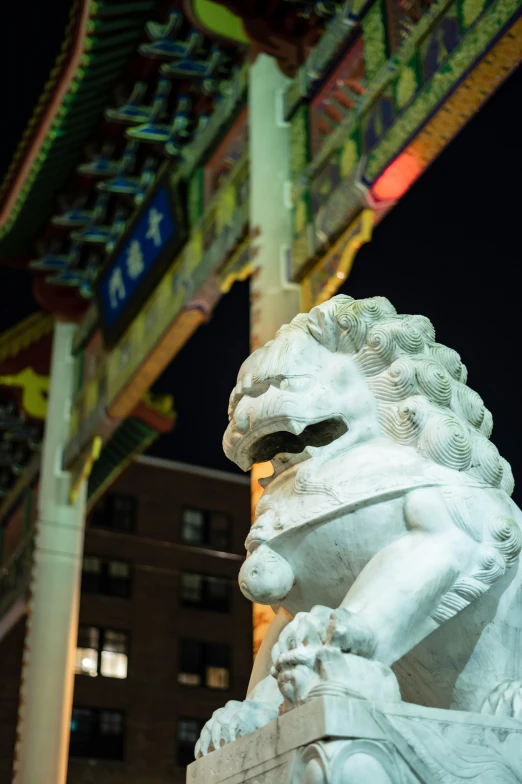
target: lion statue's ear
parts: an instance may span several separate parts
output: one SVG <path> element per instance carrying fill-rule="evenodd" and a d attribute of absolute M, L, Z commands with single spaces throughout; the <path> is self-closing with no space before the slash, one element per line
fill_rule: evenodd
<path fill-rule="evenodd" d="M 338 328 L 336 316 L 337 305 L 331 300 L 326 303 L 315 307 L 308 313 L 307 327 L 312 336 L 322 345 L 330 351 L 335 351 L 337 343 L 337 332 Z"/>

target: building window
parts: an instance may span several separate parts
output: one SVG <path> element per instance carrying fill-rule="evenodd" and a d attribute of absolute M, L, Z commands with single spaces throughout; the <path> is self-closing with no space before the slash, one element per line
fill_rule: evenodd
<path fill-rule="evenodd" d="M 128 663 L 128 639 L 126 634 L 109 630 L 105 630 L 103 634 L 103 646 L 101 651 L 100 668 L 100 672 L 102 676 L 123 679 L 127 677 Z"/>
<path fill-rule="evenodd" d="M 123 598 L 129 598 L 131 591 L 131 566 L 123 562 L 115 561 L 108 561 L 92 556 L 85 556 L 83 560 L 82 577 L 82 592 L 88 594 L 100 594 Z"/>
<path fill-rule="evenodd" d="M 223 550 L 227 549 L 229 545 L 230 520 L 228 515 L 217 512 L 211 512 L 209 516 L 209 543 L 211 547 Z"/>
<path fill-rule="evenodd" d="M 224 513 L 191 508 L 185 508 L 182 512 L 182 541 L 187 544 L 198 546 L 207 546 L 215 549 L 226 550 L 230 544 L 230 517 Z"/>
<path fill-rule="evenodd" d="M 181 639 L 180 666 L 178 677 L 178 683 L 187 686 L 204 686 L 214 689 L 225 690 L 230 687 L 230 646 L 213 643 L 207 643 L 191 639 Z"/>
<path fill-rule="evenodd" d="M 75 674 L 83 674 L 93 676 L 98 676 L 99 654 L 99 641 L 100 637 L 99 630 L 93 627 L 80 626 L 78 632 L 78 640 L 76 653 L 75 670 Z"/>
<path fill-rule="evenodd" d="M 126 679 L 128 670 L 128 637 L 126 633 L 86 626 L 80 626 L 78 632 L 78 640 L 75 665 L 75 673 L 95 677 L 99 675 L 113 678 Z"/>
<path fill-rule="evenodd" d="M 105 759 L 122 760 L 124 755 L 125 716 L 121 711 L 113 710 L 74 707 L 72 713 L 69 755 L 73 757 L 86 757 L 96 759 Z"/>
<path fill-rule="evenodd" d="M 206 527 L 206 518 L 205 514 L 202 510 L 194 509 L 184 509 L 182 523 L 182 540 L 188 544 L 200 545 L 206 543 L 207 536 Z"/>
<path fill-rule="evenodd" d="M 231 585 L 229 579 L 189 573 L 182 573 L 181 578 L 181 602 L 183 606 L 198 608 L 222 612 L 228 612 L 230 609 Z"/>
<path fill-rule="evenodd" d="M 137 499 L 134 496 L 119 494 L 112 494 L 104 496 L 95 506 L 90 519 L 90 526 L 103 528 L 119 532 L 134 532 L 136 525 Z"/>
<path fill-rule="evenodd" d="M 178 723 L 177 750 L 177 762 L 180 767 L 185 767 L 194 761 L 194 747 L 198 740 L 206 720 L 191 718 L 179 718 Z"/>

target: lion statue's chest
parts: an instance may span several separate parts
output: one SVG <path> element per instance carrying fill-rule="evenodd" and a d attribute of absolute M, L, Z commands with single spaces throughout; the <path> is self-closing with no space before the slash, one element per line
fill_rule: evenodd
<path fill-rule="evenodd" d="M 397 445 L 383 438 L 318 465 L 313 459 L 295 467 L 271 484 L 258 506 L 258 515 L 250 535 L 254 539 L 257 531 L 267 547 L 289 564 L 295 577 L 294 585 L 282 604 L 291 614 L 309 610 L 315 605 L 338 606 L 363 569 L 377 553 L 408 531 L 403 507 L 407 496 L 417 488 L 466 482 L 466 476 L 444 468 L 420 457 L 415 450 Z"/>
<path fill-rule="evenodd" d="M 405 533 L 406 529 L 404 514 L 404 495 L 378 503 L 370 504 L 304 527 L 290 529 L 287 533 L 275 538 L 270 544 L 272 549 L 289 563 L 295 576 L 295 582 L 291 591 L 282 603 L 285 609 L 293 615 L 297 612 L 308 611 L 316 604 L 338 607 L 360 573 L 377 552 Z"/>

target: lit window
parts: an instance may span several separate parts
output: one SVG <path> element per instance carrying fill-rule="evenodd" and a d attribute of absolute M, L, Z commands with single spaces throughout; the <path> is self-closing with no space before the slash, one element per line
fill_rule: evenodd
<path fill-rule="evenodd" d="M 99 674 L 106 677 L 123 679 L 127 677 L 128 665 L 128 637 L 125 633 L 108 630 L 101 630 L 95 627 L 80 626 L 78 633 L 78 643 L 75 664 L 75 673 L 95 677 Z"/>
<path fill-rule="evenodd" d="M 204 666 L 204 644 L 196 640 L 186 639 L 182 639 L 180 649 L 180 665 L 178 675 L 178 682 L 183 685 L 188 686 L 199 686 L 203 684 Z"/>
<path fill-rule="evenodd" d="M 125 717 L 121 711 L 74 707 L 72 712 L 69 754 L 73 757 L 85 757 L 95 759 L 104 759 L 123 760 L 124 754 Z"/>
<path fill-rule="evenodd" d="M 103 676 L 123 679 L 127 677 L 128 661 L 128 639 L 126 634 L 107 630 L 103 636 L 103 648 L 101 652 L 101 661 L 100 672 Z"/>
<path fill-rule="evenodd" d="M 181 538 L 184 543 L 192 545 L 207 546 L 216 549 L 225 550 L 229 547 L 230 541 L 230 517 L 224 513 L 191 508 L 184 508 L 182 515 L 182 531 Z"/>
<path fill-rule="evenodd" d="M 230 646 L 213 643 L 205 645 L 206 684 L 208 688 L 227 690 L 230 685 Z"/>
<path fill-rule="evenodd" d="M 220 667 L 206 667 L 206 685 L 210 688 L 227 690 L 229 687 L 229 672 L 228 668 Z"/>
<path fill-rule="evenodd" d="M 78 633 L 78 643 L 76 652 L 75 669 L 75 674 L 83 674 L 95 677 L 98 673 L 99 630 L 94 627 L 80 627 Z"/>
<path fill-rule="evenodd" d="M 205 722 L 204 720 L 192 718 L 180 718 L 178 722 L 177 751 L 177 762 L 180 767 L 185 767 L 194 761 L 194 749 L 195 745 L 198 740 Z"/>
<path fill-rule="evenodd" d="M 202 681 L 201 676 L 197 673 L 188 673 L 182 672 L 178 674 L 178 683 L 182 685 L 189 686 L 200 686 Z"/>
<path fill-rule="evenodd" d="M 224 690 L 230 688 L 230 668 L 229 664 L 230 654 L 229 646 L 220 644 L 208 643 L 190 639 L 181 639 L 180 666 L 178 677 L 178 683 L 187 686 L 207 686 L 208 688 Z"/>

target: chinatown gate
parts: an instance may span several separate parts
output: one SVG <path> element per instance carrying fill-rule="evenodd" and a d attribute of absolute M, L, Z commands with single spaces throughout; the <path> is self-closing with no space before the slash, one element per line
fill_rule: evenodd
<path fill-rule="evenodd" d="M 16 599 L 28 614 L 14 781 L 65 784 L 77 625 L 79 580 L 85 514 L 128 462 L 174 421 L 168 401 L 153 401 L 147 391 L 236 280 L 251 280 L 251 348 L 261 346 L 298 312 L 331 297 L 348 276 L 356 253 L 387 213 L 522 59 L 522 22 L 519 0 L 350 0 L 346 2 L 135 2 L 112 4 L 80 0 L 74 6 L 60 56 L 0 192 L 0 260 L 33 269 L 36 299 L 55 319 L 49 398 L 41 458 L 28 459 L 3 494 L 0 523 L 7 532 L 32 487 L 39 487 L 31 551 L 25 552 L 23 594 L 12 594 L 1 606 L 0 628 L 5 628 Z M 257 651 L 272 610 L 254 607 L 254 643 Z M 5 573 L 19 556 L 19 542 L 1 556 Z M 252 478 L 252 502 L 258 499 L 263 466 Z M 41 673 L 55 673 L 44 690 Z"/>

